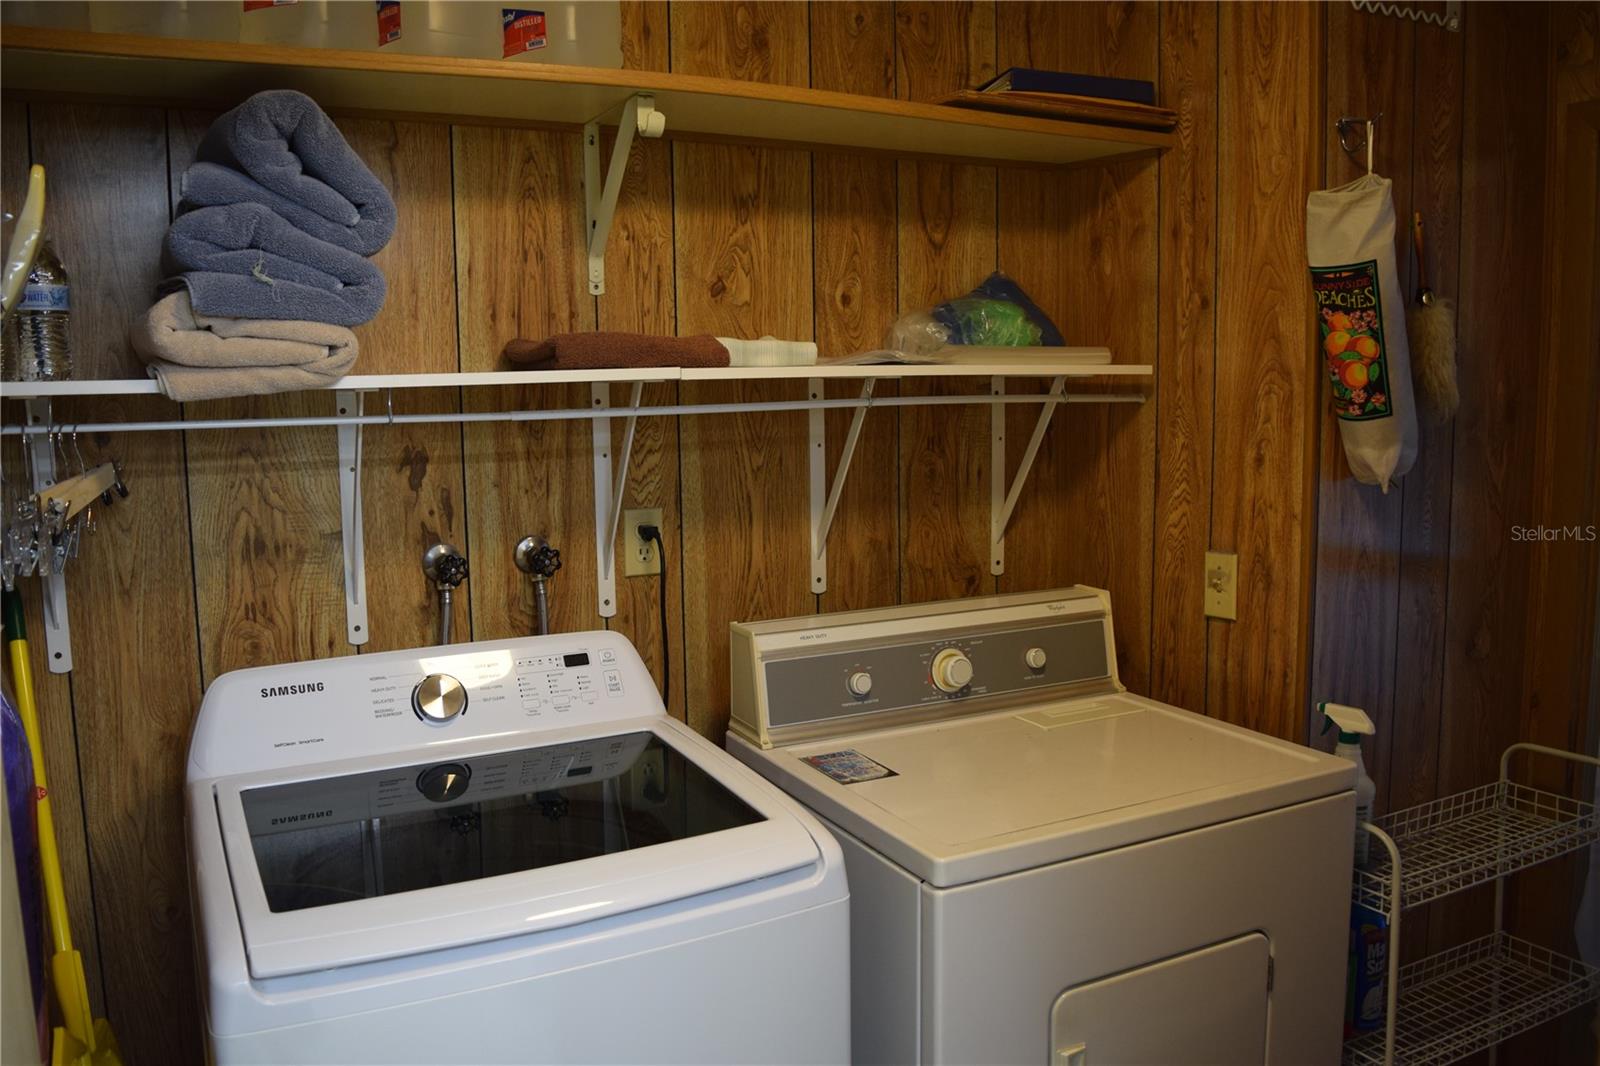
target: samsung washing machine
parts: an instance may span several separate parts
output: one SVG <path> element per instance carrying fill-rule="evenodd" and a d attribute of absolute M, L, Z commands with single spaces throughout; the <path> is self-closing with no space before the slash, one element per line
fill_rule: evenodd
<path fill-rule="evenodd" d="M 855 1062 L 1152 1066 L 1338 1063 L 1341 1045 L 1354 818 L 1352 763 L 1124 692 L 1116 674 L 1110 601 L 1104 592 L 1077 588 L 733 626 L 731 752 L 819 814 L 843 846 L 851 887 Z"/>
<path fill-rule="evenodd" d="M 191 879 L 209 1057 L 217 1063 L 843 1063 L 849 1055 L 848 893 L 839 847 L 806 810 L 667 714 L 633 646 L 616 633 L 593 632 L 374 654 L 230 673 L 210 685 L 196 722 L 187 772 Z"/>

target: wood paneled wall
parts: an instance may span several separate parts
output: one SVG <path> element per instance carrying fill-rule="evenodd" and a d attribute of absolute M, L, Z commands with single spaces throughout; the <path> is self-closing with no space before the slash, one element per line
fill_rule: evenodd
<path fill-rule="evenodd" d="M 1407 701 L 1429 709 L 1384 735 L 1418 767 L 1460 747 L 1476 719 L 1445 716 L 1443 645 L 1474 649 L 1473 601 L 1443 600 L 1448 581 L 1493 583 L 1479 567 L 1453 561 L 1444 529 L 1489 541 L 1495 516 L 1452 512 L 1450 430 L 1430 430 L 1413 506 L 1359 527 L 1392 531 L 1354 552 L 1392 582 L 1387 613 L 1367 611 L 1364 582 L 1337 591 L 1337 516 L 1364 504 L 1340 484 L 1323 417 L 1303 256 L 1303 198 L 1343 163 L 1328 150 L 1335 95 L 1365 91 L 1345 60 L 1363 46 L 1384 55 L 1379 86 L 1412 113 L 1411 195 L 1457 220 L 1437 226 L 1436 250 L 1487 286 L 1487 263 L 1538 248 L 1540 234 L 1497 219 L 1538 181 L 1542 140 L 1495 144 L 1496 127 L 1543 116 L 1544 99 L 1500 88 L 1506 62 L 1489 54 L 1503 37 L 1519 63 L 1545 65 L 1543 21 L 1475 6 L 1465 38 L 1349 11 L 1346 5 L 1135 3 L 623 3 L 627 64 L 919 99 L 972 84 L 1011 64 L 1155 79 L 1180 118 L 1176 147 L 1159 157 L 1057 172 L 679 142 L 642 144 L 631 158 L 608 255 L 608 293 L 592 299 L 584 287 L 577 133 L 342 117 L 347 136 L 396 194 L 400 233 L 380 259 L 391 285 L 387 309 L 362 331 L 362 372 L 488 370 L 506 338 L 588 328 L 813 338 L 830 353 L 875 344 L 894 315 L 961 293 L 998 267 L 1018 279 L 1076 343 L 1110 345 L 1119 361 L 1155 363 L 1158 375 L 1145 406 L 1069 407 L 1057 415 L 1008 534 L 1005 576 L 988 573 L 988 412 L 956 406 L 871 412 L 829 546 L 829 591 L 810 592 L 804 500 L 806 418 L 799 414 L 641 420 L 624 505 L 664 509 L 673 713 L 718 739 L 727 721 L 727 622 L 1082 582 L 1112 590 L 1123 681 L 1136 690 L 1286 737 L 1303 738 L 1308 691 L 1334 696 L 1322 636 L 1352 628 L 1393 664 L 1403 638 L 1435 650 Z M 235 668 L 345 653 L 334 435 L 330 431 L 124 436 L 91 445 L 126 459 L 135 498 L 106 517 L 71 579 L 77 671 L 41 685 L 50 759 L 77 922 L 97 1006 L 111 1017 L 132 1063 L 199 1060 L 180 799 L 187 731 L 204 684 Z M 368 432 L 364 489 L 373 651 L 430 642 L 433 597 L 417 566 L 425 545 L 446 538 L 466 548 L 474 571 L 458 604 L 457 632 L 490 639 L 528 631 L 532 595 L 510 559 L 517 538 L 541 531 L 565 552 L 552 613 L 561 630 L 597 628 L 588 424 L 390 428 Z M 51 168 L 53 234 L 74 276 L 79 360 L 87 377 L 135 374 L 123 334 L 148 299 L 177 182 L 211 113 L 6 100 L 3 188 L 10 204 L 27 158 Z M 587 388 L 542 388 L 397 396 L 410 409 L 588 405 Z M 1479 410 L 1480 430 L 1453 458 L 1499 471 L 1502 420 L 1531 449 L 1534 404 L 1521 393 Z M 657 580 L 620 579 L 614 628 L 629 635 L 660 674 Z M 1240 622 L 1208 622 L 1200 612 L 1202 557 L 1208 546 L 1241 554 Z M 803 383 L 651 385 L 649 402 L 803 397 Z M 288 397 L 192 407 L 192 413 L 313 411 L 328 398 Z M 173 414 L 165 400 L 87 404 L 64 416 Z M 1519 323 L 1485 302 L 1473 322 L 1512 352 Z M 1458 774 L 1404 769 L 1381 752 L 1388 791 Z M 1005 429 L 1015 463 L 1032 413 L 1016 411 Z M 1318 657 L 1311 660 L 1313 549 L 1317 541 Z M 1488 666 L 1456 681 L 1499 691 Z M 1512 362 L 1473 370 L 1509 386 Z M 849 415 L 834 411 L 828 421 L 835 450 Z M 1435 272 L 1440 291 L 1456 290 L 1454 266 Z M 1477 162 L 1454 180 L 1464 144 Z"/>
<path fill-rule="evenodd" d="M 1592 538 L 1538 541 L 1519 529 L 1592 529 L 1599 520 L 1596 443 L 1600 438 L 1600 350 L 1596 343 L 1594 121 L 1574 121 L 1570 108 L 1600 99 L 1600 64 L 1595 61 L 1600 5 L 1469 5 L 1462 34 L 1376 17 L 1337 3 L 1328 7 L 1326 124 L 1341 115 L 1384 114 L 1376 139 L 1376 170 L 1393 179 L 1401 286 L 1409 295 L 1417 278 L 1408 225 L 1413 210 L 1425 216 L 1429 284 L 1458 305 L 1460 409 L 1453 418 L 1421 417 L 1418 462 L 1387 495 L 1351 480 L 1333 419 L 1321 418 L 1311 697 L 1366 706 L 1379 727 L 1368 751 L 1381 814 L 1493 781 L 1502 751 L 1517 740 L 1595 752 L 1595 615 L 1600 552 Z M 1509 884 L 1510 929 L 1573 954 L 1573 915 L 1584 862 L 1575 858 L 1520 875 Z M 1494 895 L 1484 889 L 1430 907 L 1411 923 L 1404 950 L 1409 959 L 1489 930 Z M 1585 1017 L 1573 1017 L 1514 1043 L 1508 1058 L 1521 1062 L 1585 1061 L 1595 1055 Z M 1587 793 L 1568 763 L 1523 758 L 1512 766 L 1513 778 L 1574 795 Z M 1563 190 L 1563 144 L 1569 130 L 1579 153 L 1588 152 L 1587 186 Z M 1335 148 L 1327 155 L 1326 183 L 1351 181 L 1364 169 Z M 1586 275 L 1558 266 L 1562 249 L 1589 267 Z"/>

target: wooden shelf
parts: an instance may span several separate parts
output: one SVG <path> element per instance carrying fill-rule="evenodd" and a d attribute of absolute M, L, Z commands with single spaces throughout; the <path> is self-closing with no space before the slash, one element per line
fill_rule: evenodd
<path fill-rule="evenodd" d="M 1070 364 L 972 365 L 899 365 L 893 364 L 774 367 L 658 368 L 549 371 L 505 371 L 450 373 L 349 375 L 316 391 L 371 391 L 406 389 L 586 383 L 761 380 L 949 378 L 958 377 L 1015 377 L 1038 378 L 1062 376 L 1074 379 L 1112 379 L 1149 378 L 1154 368 L 1144 364 Z M 48 382 L 0 382 L 0 399 L 17 400 L 146 395 L 160 395 L 160 388 L 153 378 Z"/>
<path fill-rule="evenodd" d="M 116 98 L 231 106 L 255 90 L 295 87 L 330 109 L 580 127 L 590 120 L 611 118 L 634 94 L 650 93 L 667 121 L 668 138 L 839 149 L 906 156 L 1055 166 L 1151 152 L 1169 146 L 1172 134 L 1012 115 L 787 86 L 680 74 L 474 59 L 400 55 L 6 26 L 1 37 L 0 83 L 6 91 L 71 92 Z"/>

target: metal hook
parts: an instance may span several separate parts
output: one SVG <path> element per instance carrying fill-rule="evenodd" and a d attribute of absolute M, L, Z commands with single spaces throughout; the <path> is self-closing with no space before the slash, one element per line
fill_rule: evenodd
<path fill-rule="evenodd" d="M 87 473 L 87 467 L 81 451 L 79 440 L 79 432 L 81 424 L 73 424 L 70 432 L 72 449 L 77 465 L 78 475 L 81 476 Z M 91 533 L 96 533 L 97 527 L 92 503 L 83 510 L 80 516 L 79 523 Z"/>
<path fill-rule="evenodd" d="M 1374 170 L 1374 157 L 1375 127 L 1384 115 L 1380 112 L 1371 118 L 1346 116 L 1338 119 L 1335 123 L 1341 148 L 1356 162 L 1361 162 L 1358 152 L 1365 148 L 1366 173 L 1370 175 Z"/>
<path fill-rule="evenodd" d="M 52 451 L 62 467 L 67 466 L 67 458 L 64 441 L 65 433 L 65 425 L 52 425 L 50 432 Z"/>

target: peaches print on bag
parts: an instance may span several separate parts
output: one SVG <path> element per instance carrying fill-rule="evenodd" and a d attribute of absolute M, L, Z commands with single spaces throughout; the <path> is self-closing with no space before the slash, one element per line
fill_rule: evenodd
<path fill-rule="evenodd" d="M 1387 371 L 1383 343 L 1383 322 L 1376 261 L 1312 270 L 1313 287 L 1318 308 L 1320 341 L 1333 389 L 1333 411 L 1339 418 L 1361 421 L 1389 417 L 1393 412 L 1387 392 Z"/>

